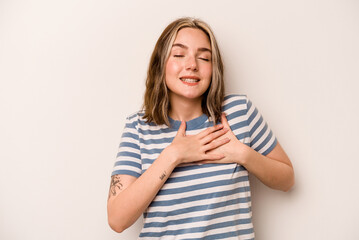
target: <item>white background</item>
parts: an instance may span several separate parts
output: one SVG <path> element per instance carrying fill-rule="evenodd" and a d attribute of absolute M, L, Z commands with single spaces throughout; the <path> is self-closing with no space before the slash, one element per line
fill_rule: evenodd
<path fill-rule="evenodd" d="M 312 0 L 290 1 L 286 0 L 226 1 L 167 1 L 71 0 L 59 1 L 37 0 L 28 1 L 12 0 L 0 0 L 0 162 L 0 240 L 18 240 L 135 239 L 141 226 L 140 221 L 122 234 L 115 233 L 107 226 L 106 203 L 111 171 L 126 116 L 138 110 L 141 106 L 148 61 L 156 41 L 165 26 L 173 20 L 182 16 L 198 17 L 212 25 L 225 61 L 227 92 L 247 94 L 267 121 L 292 160 L 296 174 L 296 184 L 293 190 L 287 193 L 271 190 L 252 177 L 253 211 L 257 240 L 348 239 L 359 239 L 358 148 L 359 96 L 359 2 L 352 0 Z"/>

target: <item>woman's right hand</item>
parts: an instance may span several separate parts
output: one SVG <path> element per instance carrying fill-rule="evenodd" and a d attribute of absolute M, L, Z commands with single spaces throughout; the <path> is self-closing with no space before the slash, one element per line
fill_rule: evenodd
<path fill-rule="evenodd" d="M 226 133 L 229 129 L 225 128 L 220 124 L 208 128 L 195 135 L 186 135 L 186 124 L 183 120 L 175 137 L 170 145 L 163 150 L 170 156 L 174 158 L 176 165 L 183 163 L 188 163 L 206 160 L 218 160 L 224 158 L 224 155 L 220 153 L 210 153 L 208 152 L 219 147 L 229 142 L 230 140 L 229 138 L 217 139 Z"/>

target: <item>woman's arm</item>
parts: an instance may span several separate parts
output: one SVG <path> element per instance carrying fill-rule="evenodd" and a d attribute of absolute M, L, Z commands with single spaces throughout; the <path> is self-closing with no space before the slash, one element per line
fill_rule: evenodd
<path fill-rule="evenodd" d="M 230 142 L 228 138 L 223 138 L 219 141 L 218 138 L 226 133 L 229 129 L 224 129 L 222 124 L 211 127 L 203 131 L 196 135 L 185 135 L 186 124 L 183 121 L 176 136 L 170 145 L 163 150 L 159 156 L 149 168 L 138 178 L 127 175 L 115 175 L 112 177 L 108 201 L 108 222 L 112 229 L 117 232 L 121 232 L 133 224 L 140 216 L 150 204 L 176 166 L 182 163 L 192 162 L 207 159 L 218 160 L 224 157 L 224 154 L 213 153 L 209 153 L 209 151 Z"/>
<path fill-rule="evenodd" d="M 247 157 L 243 159 L 241 164 L 251 173 L 256 176 L 259 180 L 269 187 L 279 190 L 286 191 L 290 190 L 294 184 L 294 171 L 291 163 L 288 157 L 278 142 L 272 151 L 265 156 L 259 153 L 243 144 L 247 148 Z"/>
<path fill-rule="evenodd" d="M 133 224 L 141 215 L 150 204 L 169 176 L 175 167 L 176 165 L 172 157 L 165 153 L 164 153 L 159 156 L 149 168 L 138 178 L 128 175 L 112 175 L 107 208 L 108 212 L 108 221 L 111 228 L 117 232 L 122 232 Z"/>

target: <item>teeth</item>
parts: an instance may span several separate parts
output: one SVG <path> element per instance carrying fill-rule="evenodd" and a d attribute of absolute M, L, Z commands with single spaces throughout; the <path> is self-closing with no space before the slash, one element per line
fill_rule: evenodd
<path fill-rule="evenodd" d="M 200 81 L 196 79 L 185 78 L 181 78 L 182 81 L 190 83 L 194 83 Z"/>

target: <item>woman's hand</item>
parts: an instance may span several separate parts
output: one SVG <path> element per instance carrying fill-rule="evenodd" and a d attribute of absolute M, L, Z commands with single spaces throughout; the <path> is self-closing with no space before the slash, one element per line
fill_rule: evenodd
<path fill-rule="evenodd" d="M 228 138 L 231 140 L 226 144 L 222 145 L 208 152 L 208 154 L 222 154 L 225 156 L 218 160 L 211 160 L 201 161 L 201 163 L 237 163 L 245 167 L 248 171 L 254 175 L 267 186 L 277 190 L 287 191 L 294 185 L 294 171 L 291 162 L 279 143 L 274 147 L 272 151 L 265 156 L 261 154 L 239 141 L 231 130 L 230 130 L 217 139 L 218 142 L 223 138 Z M 221 121 L 225 129 L 231 129 L 224 114 L 222 114 Z"/>
<path fill-rule="evenodd" d="M 228 130 L 228 131 L 216 140 L 219 141 L 225 138 L 231 139 L 230 140 L 227 144 L 219 146 L 219 147 L 214 149 L 209 152 L 211 154 L 222 154 L 225 156 L 224 157 L 220 159 L 215 161 L 211 160 L 202 161 L 202 163 L 237 163 L 242 165 L 247 161 L 250 151 L 254 151 L 251 148 L 239 141 L 235 135 L 231 130 L 228 122 L 224 113 L 222 113 L 221 120 L 223 127 Z"/>
<path fill-rule="evenodd" d="M 186 123 L 182 121 L 176 136 L 172 142 L 169 146 L 165 148 L 164 152 L 170 156 L 173 157 L 177 165 L 181 163 L 185 163 L 196 162 L 206 160 L 219 160 L 224 158 L 224 154 L 217 152 L 210 152 L 219 147 L 227 145 L 231 140 L 227 137 L 221 137 L 229 131 L 229 128 L 223 128 L 223 124 L 219 124 L 208 128 L 195 135 L 186 135 Z"/>

